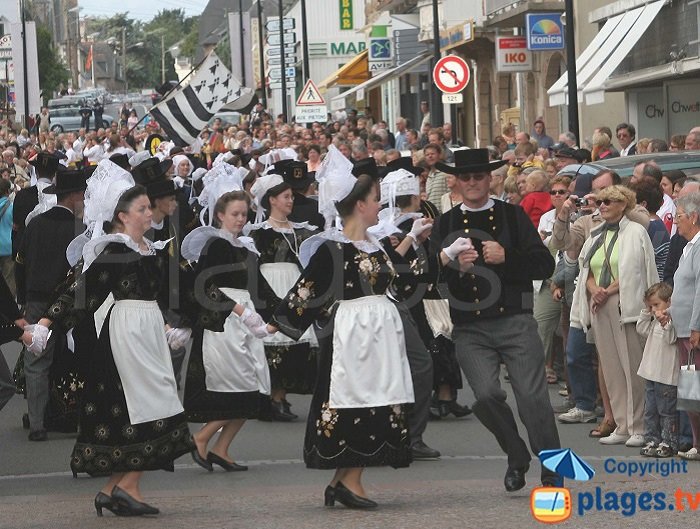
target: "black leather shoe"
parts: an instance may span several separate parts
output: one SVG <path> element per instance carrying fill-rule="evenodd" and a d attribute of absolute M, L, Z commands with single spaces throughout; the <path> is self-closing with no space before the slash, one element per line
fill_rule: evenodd
<path fill-rule="evenodd" d="M 48 438 L 46 430 L 42 429 L 43 430 L 38 430 L 30 432 L 28 436 L 28 440 L 31 441 L 37 442 L 46 441 L 49 439 Z"/>
<path fill-rule="evenodd" d="M 299 416 L 291 412 L 291 404 L 285 399 L 283 399 L 282 402 L 284 411 L 295 419 Z"/>
<path fill-rule="evenodd" d="M 519 468 L 514 468 L 508 467 L 506 474 L 505 473 L 504 483 L 506 491 L 511 492 L 519 490 L 523 488 L 526 485 L 525 476 L 529 468 L 529 464 L 527 466 Z"/>
<path fill-rule="evenodd" d="M 443 417 L 441 417 L 441 412 L 440 408 L 432 405 L 429 408 L 429 420 L 439 420 Z"/>
<path fill-rule="evenodd" d="M 324 492 L 324 506 L 329 507 L 334 506 L 335 502 L 335 496 L 336 490 L 334 486 L 328 485 Z"/>
<path fill-rule="evenodd" d="M 191 452 L 193 460 L 200 466 L 210 472 L 214 471 L 211 462 L 201 457 L 197 449 L 196 449 Z"/>
<path fill-rule="evenodd" d="M 559 476 L 560 475 L 554 473 L 548 472 L 547 474 L 543 473 L 541 477 L 541 483 L 543 487 L 564 487 L 564 481 L 563 477 Z"/>
<path fill-rule="evenodd" d="M 345 507 L 357 509 L 372 509 L 377 507 L 377 503 L 369 499 L 357 495 L 344 486 L 342 482 L 339 481 L 336 486 L 335 491 L 335 500 L 344 505 Z"/>
<path fill-rule="evenodd" d="M 416 442 L 411 448 L 413 460 L 434 460 L 440 458 L 441 455 L 439 451 L 432 448 L 427 445 L 421 440 Z"/>
<path fill-rule="evenodd" d="M 471 414 L 472 410 L 467 406 L 463 406 L 458 404 L 456 400 L 446 401 L 441 400 L 439 403 L 440 416 L 445 417 L 451 413 L 457 418 L 460 418 Z"/>
<path fill-rule="evenodd" d="M 103 516 L 103 509 L 106 509 L 118 516 L 128 516 L 127 512 L 122 510 L 120 506 L 115 504 L 114 503 L 111 497 L 101 492 L 96 495 L 94 502 L 95 507 L 98 518 Z"/>
<path fill-rule="evenodd" d="M 284 422 L 290 422 L 294 420 L 297 416 L 286 411 L 283 402 L 279 402 L 271 400 L 272 419 L 275 421 Z"/>
<path fill-rule="evenodd" d="M 22 423 L 23 429 L 29 430 L 30 428 L 30 424 L 29 417 L 27 413 L 24 413 L 22 417 Z"/>
<path fill-rule="evenodd" d="M 112 501 L 114 505 L 119 507 L 120 510 L 127 513 L 126 516 L 132 516 L 155 515 L 160 513 L 159 509 L 137 500 L 130 495 L 125 491 L 117 486 L 115 486 L 112 492 Z"/>
<path fill-rule="evenodd" d="M 230 463 L 216 454 L 209 452 L 207 455 L 207 462 L 218 465 L 228 472 L 237 471 L 247 471 L 248 467 L 244 465 L 239 465 L 235 463 Z"/>

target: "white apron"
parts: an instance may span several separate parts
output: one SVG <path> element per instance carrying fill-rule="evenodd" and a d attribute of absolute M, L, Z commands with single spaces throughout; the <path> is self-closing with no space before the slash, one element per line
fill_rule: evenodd
<path fill-rule="evenodd" d="M 260 265 L 261 273 L 275 293 L 280 299 L 284 299 L 288 295 L 289 291 L 296 283 L 300 275 L 299 267 L 293 263 L 268 263 Z M 265 345 L 274 346 L 287 346 L 294 345 L 298 343 L 309 343 L 313 347 L 317 347 L 318 343 L 312 325 L 297 342 L 282 333 L 278 332 L 271 336 L 263 339 Z"/>
<path fill-rule="evenodd" d="M 94 314 L 94 319 L 96 332 L 99 337 L 102 327 L 111 307 L 114 302 L 114 297 L 111 291 L 101 306 L 97 310 Z"/>
<path fill-rule="evenodd" d="M 239 316 L 232 313 L 224 322 L 224 332 L 215 332 L 204 329 L 202 351 L 205 374 L 205 382 L 207 390 L 221 392 L 245 392 L 258 391 L 264 394 L 270 394 L 271 388 L 270 376 L 262 340 L 256 338 L 242 322 Z M 245 290 L 229 288 L 220 288 L 226 296 L 247 308 L 254 309 L 249 293 Z"/>
<path fill-rule="evenodd" d="M 329 407 L 334 408 L 366 408 L 414 402 L 414 395 L 410 369 L 406 354 L 403 326 L 396 306 L 385 295 L 375 295 L 340 302 L 334 319 L 333 340 L 333 353 L 330 383 Z"/>
<path fill-rule="evenodd" d="M 110 343 L 115 364 L 120 376 L 128 410 L 130 423 L 137 424 L 174 416 L 184 411 L 178 396 L 170 352 L 167 344 L 163 317 L 156 301 L 134 300 L 121 300 L 115 302 L 109 320 Z"/>
<path fill-rule="evenodd" d="M 445 299 L 424 299 L 423 304 L 427 320 L 434 337 L 442 335 L 450 340 L 453 328 L 449 308 L 449 301 Z"/>

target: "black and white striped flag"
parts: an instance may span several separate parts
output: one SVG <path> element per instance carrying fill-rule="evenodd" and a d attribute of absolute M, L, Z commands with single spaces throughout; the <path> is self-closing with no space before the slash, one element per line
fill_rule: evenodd
<path fill-rule="evenodd" d="M 212 51 L 202 63 L 186 85 L 180 87 L 152 108 L 150 113 L 171 140 L 178 146 L 184 147 L 193 144 L 200 132 L 219 109 L 224 105 L 243 97 L 249 97 L 253 91 L 241 86 L 239 81 L 235 79 L 216 54 Z"/>

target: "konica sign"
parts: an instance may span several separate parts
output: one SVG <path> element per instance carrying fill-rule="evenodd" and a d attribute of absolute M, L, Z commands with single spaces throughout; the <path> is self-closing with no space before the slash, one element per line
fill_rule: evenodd
<path fill-rule="evenodd" d="M 535 51 L 564 49 L 564 28 L 561 19 L 561 13 L 546 13 L 542 14 L 527 14 L 527 46 L 529 50 Z"/>

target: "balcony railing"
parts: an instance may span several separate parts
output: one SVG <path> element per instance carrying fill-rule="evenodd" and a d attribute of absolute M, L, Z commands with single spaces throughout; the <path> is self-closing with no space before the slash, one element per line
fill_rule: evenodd
<path fill-rule="evenodd" d="M 494 14 L 510 6 L 515 6 L 528 3 L 531 4 L 536 4 L 541 3 L 544 1 L 551 3 L 557 0 L 484 0 L 484 15 L 489 16 Z"/>

